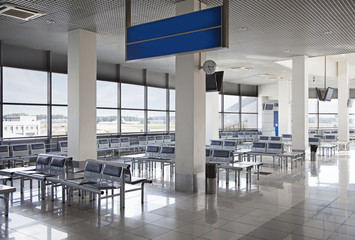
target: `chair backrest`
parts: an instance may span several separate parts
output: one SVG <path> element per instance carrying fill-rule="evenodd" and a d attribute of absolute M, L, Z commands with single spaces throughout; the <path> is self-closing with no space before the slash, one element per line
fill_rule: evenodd
<path fill-rule="evenodd" d="M 270 153 L 282 153 L 284 150 L 283 143 L 267 143 L 267 152 Z"/>
<path fill-rule="evenodd" d="M 208 157 L 212 156 L 212 150 L 210 149 L 206 149 L 206 157 Z"/>
<path fill-rule="evenodd" d="M 266 143 L 264 142 L 253 142 L 252 145 L 251 151 L 254 152 L 262 152 L 260 153 L 266 152 Z"/>
<path fill-rule="evenodd" d="M 278 136 L 270 136 L 270 137 L 269 141 L 272 142 L 281 142 L 282 141 L 282 137 Z"/>
<path fill-rule="evenodd" d="M 9 150 L 9 146 L 7 145 L 1 145 L 0 148 L 0 158 L 5 158 L 10 156 Z"/>
<path fill-rule="evenodd" d="M 31 154 L 37 155 L 35 154 L 41 154 L 46 153 L 45 144 L 43 143 L 32 143 L 34 144 L 30 144 Z"/>
<path fill-rule="evenodd" d="M 223 143 L 223 148 L 227 149 L 231 149 L 234 150 L 236 148 L 237 144 L 235 141 L 227 140 L 226 139 Z"/>
<path fill-rule="evenodd" d="M 160 148 L 159 146 L 155 146 L 150 145 L 146 146 L 146 148 L 145 155 L 148 156 L 157 156 L 159 153 Z"/>
<path fill-rule="evenodd" d="M 147 143 L 147 137 L 145 136 L 140 136 L 138 137 L 139 145 L 146 145 Z"/>
<path fill-rule="evenodd" d="M 108 139 L 99 139 L 97 140 L 98 148 L 108 148 L 110 146 L 109 141 Z"/>
<path fill-rule="evenodd" d="M 169 142 L 171 142 L 171 136 L 169 135 L 164 135 L 163 138 L 164 143 Z"/>
<path fill-rule="evenodd" d="M 315 137 L 307 139 L 309 140 L 309 144 L 312 145 L 319 145 L 320 143 L 320 138 Z"/>
<path fill-rule="evenodd" d="M 164 141 L 163 136 L 161 135 L 159 135 L 155 137 L 156 141 L 156 143 L 163 143 Z"/>
<path fill-rule="evenodd" d="M 156 143 L 156 139 L 155 136 L 148 136 L 147 139 L 147 144 L 152 144 Z"/>
<path fill-rule="evenodd" d="M 118 183 L 116 184 L 121 184 L 123 181 L 122 177 L 125 175 L 123 174 L 129 165 L 122 164 L 106 163 L 103 167 L 102 174 L 101 178 L 109 184 Z"/>
<path fill-rule="evenodd" d="M 29 148 L 27 144 L 16 144 L 18 145 L 14 145 L 10 146 L 12 147 L 12 152 L 13 156 L 28 156 L 29 154 Z"/>
<path fill-rule="evenodd" d="M 162 146 L 160 152 L 160 156 L 174 159 L 175 157 L 175 147 L 169 146 Z"/>
<path fill-rule="evenodd" d="M 120 145 L 120 139 L 118 138 L 111 138 L 110 141 L 110 147 L 119 147 Z"/>
<path fill-rule="evenodd" d="M 36 170 L 39 171 L 49 172 L 50 170 L 51 157 L 48 155 L 41 155 L 40 153 L 37 157 L 36 162 Z"/>
<path fill-rule="evenodd" d="M 224 150 L 214 149 L 212 153 L 212 161 L 219 162 L 233 162 L 234 158 L 233 151 L 231 150 Z"/>
<path fill-rule="evenodd" d="M 64 175 L 67 169 L 66 170 L 67 164 L 66 165 L 68 157 L 63 157 L 59 156 L 55 157 L 53 156 L 50 163 L 50 170 L 52 174 L 59 175 Z"/>
<path fill-rule="evenodd" d="M 336 142 L 337 140 L 337 139 L 336 135 L 325 135 L 324 137 L 324 141 L 329 142 Z"/>
<path fill-rule="evenodd" d="M 216 148 L 214 147 L 221 148 L 223 147 L 223 141 L 221 140 L 210 140 L 210 146 Z"/>
<path fill-rule="evenodd" d="M 271 139 L 270 138 L 269 136 L 264 136 L 260 135 L 262 136 L 258 136 L 258 141 L 261 142 L 267 142 Z"/>
<path fill-rule="evenodd" d="M 282 134 L 282 139 L 285 143 L 286 142 L 292 141 L 292 135 L 290 134 Z"/>
<path fill-rule="evenodd" d="M 322 140 L 324 139 L 324 136 L 320 134 L 316 134 L 312 137 L 317 138 L 318 138 Z"/>
<path fill-rule="evenodd" d="M 121 139 L 120 137 L 121 146 L 130 146 L 130 142 L 129 137 L 122 137 Z"/>
<path fill-rule="evenodd" d="M 95 160 L 87 160 L 85 165 L 84 172 L 84 179 L 90 181 L 90 180 L 95 181 L 96 181 L 100 180 L 101 176 L 102 166 L 103 168 L 103 162 L 102 162 Z"/>
<path fill-rule="evenodd" d="M 68 142 L 66 141 L 61 141 L 59 142 L 60 152 L 68 152 Z"/>

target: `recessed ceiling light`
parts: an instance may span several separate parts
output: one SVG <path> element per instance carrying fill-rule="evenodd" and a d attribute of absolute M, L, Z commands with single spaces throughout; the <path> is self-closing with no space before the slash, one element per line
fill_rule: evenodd
<path fill-rule="evenodd" d="M 56 23 L 55 20 L 51 19 L 49 19 L 46 21 L 48 24 L 52 24 Z"/>
<path fill-rule="evenodd" d="M 267 78 L 273 76 L 269 74 L 260 74 L 257 76 Z"/>
<path fill-rule="evenodd" d="M 249 28 L 245 27 L 241 27 L 240 26 L 239 31 L 245 31 Z"/>
<path fill-rule="evenodd" d="M 324 34 L 330 34 L 334 33 L 330 30 L 326 31 L 325 30 Z"/>
<path fill-rule="evenodd" d="M 266 78 L 269 80 L 283 80 L 286 78 L 280 77 L 271 76 L 271 77 Z"/>
<path fill-rule="evenodd" d="M 230 70 L 239 71 L 248 71 L 254 69 L 250 67 L 240 66 L 242 67 L 231 67 Z"/>

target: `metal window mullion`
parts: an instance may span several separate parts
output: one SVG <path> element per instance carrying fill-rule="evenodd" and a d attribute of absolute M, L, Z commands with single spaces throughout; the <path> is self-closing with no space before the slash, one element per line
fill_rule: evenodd
<path fill-rule="evenodd" d="M 49 50 L 47 53 L 47 105 L 48 103 L 47 110 L 47 134 L 50 139 L 52 136 L 52 78 L 51 59 L 51 54 Z"/>
<path fill-rule="evenodd" d="M 0 42 L 0 112 L 1 116 L 0 127 L 0 133 L 1 145 L 3 142 L 3 107 L 3 45 L 1 40 Z"/>
<path fill-rule="evenodd" d="M 148 132 L 148 100 L 148 94 L 147 77 L 147 69 L 144 69 L 144 133 L 147 134 Z"/>

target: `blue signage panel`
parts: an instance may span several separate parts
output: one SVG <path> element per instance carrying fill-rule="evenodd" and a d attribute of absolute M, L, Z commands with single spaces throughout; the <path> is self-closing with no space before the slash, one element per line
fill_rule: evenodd
<path fill-rule="evenodd" d="M 222 22 L 221 7 L 215 7 L 217 8 L 212 8 L 195 12 L 174 17 L 153 22 L 143 24 L 130 27 L 127 28 L 127 44 L 131 43 L 163 37 L 204 29 L 221 26 Z"/>
<path fill-rule="evenodd" d="M 127 28 L 126 47 L 126 60 L 133 60 L 156 57 L 188 52 L 195 52 L 215 48 L 219 48 L 224 47 L 223 34 L 223 7 L 217 7 L 215 8 L 207 9 L 154 22 L 133 26 Z"/>
<path fill-rule="evenodd" d="M 135 44 L 127 45 L 127 60 L 132 60 L 144 58 L 148 58 L 160 56 L 164 56 L 179 53 L 196 51 L 219 47 L 221 46 L 222 37 L 221 32 L 221 27 L 212 29 L 184 34 L 182 35 L 178 35 L 166 38 L 160 38 L 155 40 L 136 43 Z"/>

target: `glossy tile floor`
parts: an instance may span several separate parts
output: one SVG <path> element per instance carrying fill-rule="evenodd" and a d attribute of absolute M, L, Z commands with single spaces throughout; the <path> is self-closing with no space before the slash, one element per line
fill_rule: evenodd
<path fill-rule="evenodd" d="M 0 239 L 164 239 L 201 239 L 268 239 L 272 240 L 283 239 L 287 240 L 312 239 L 355 239 L 355 143 L 352 151 L 339 153 L 332 157 L 318 157 L 318 161 L 314 162 L 307 161 L 302 167 L 299 163 L 298 168 L 290 169 L 266 166 L 261 170 L 272 174 L 260 176 L 260 181 L 256 181 L 256 175 L 253 175 L 252 185 L 246 189 L 245 178 L 237 191 L 232 180 L 227 188 L 222 174 L 217 195 L 176 193 L 167 173 L 163 180 L 160 171 L 155 172 L 153 184 L 146 185 L 146 204 L 140 205 L 140 192 L 128 193 L 124 212 L 119 210 L 119 199 L 102 201 L 101 217 L 97 215 L 96 205 L 88 199 L 84 200 L 76 196 L 72 207 L 61 203 L 59 188 L 58 197 L 55 201 L 48 200 L 42 201 L 38 199 L 37 189 L 31 194 L 27 185 L 23 199 L 16 191 L 10 204 L 9 218 L 0 215 Z M 266 164 L 272 160 L 265 159 Z"/>

